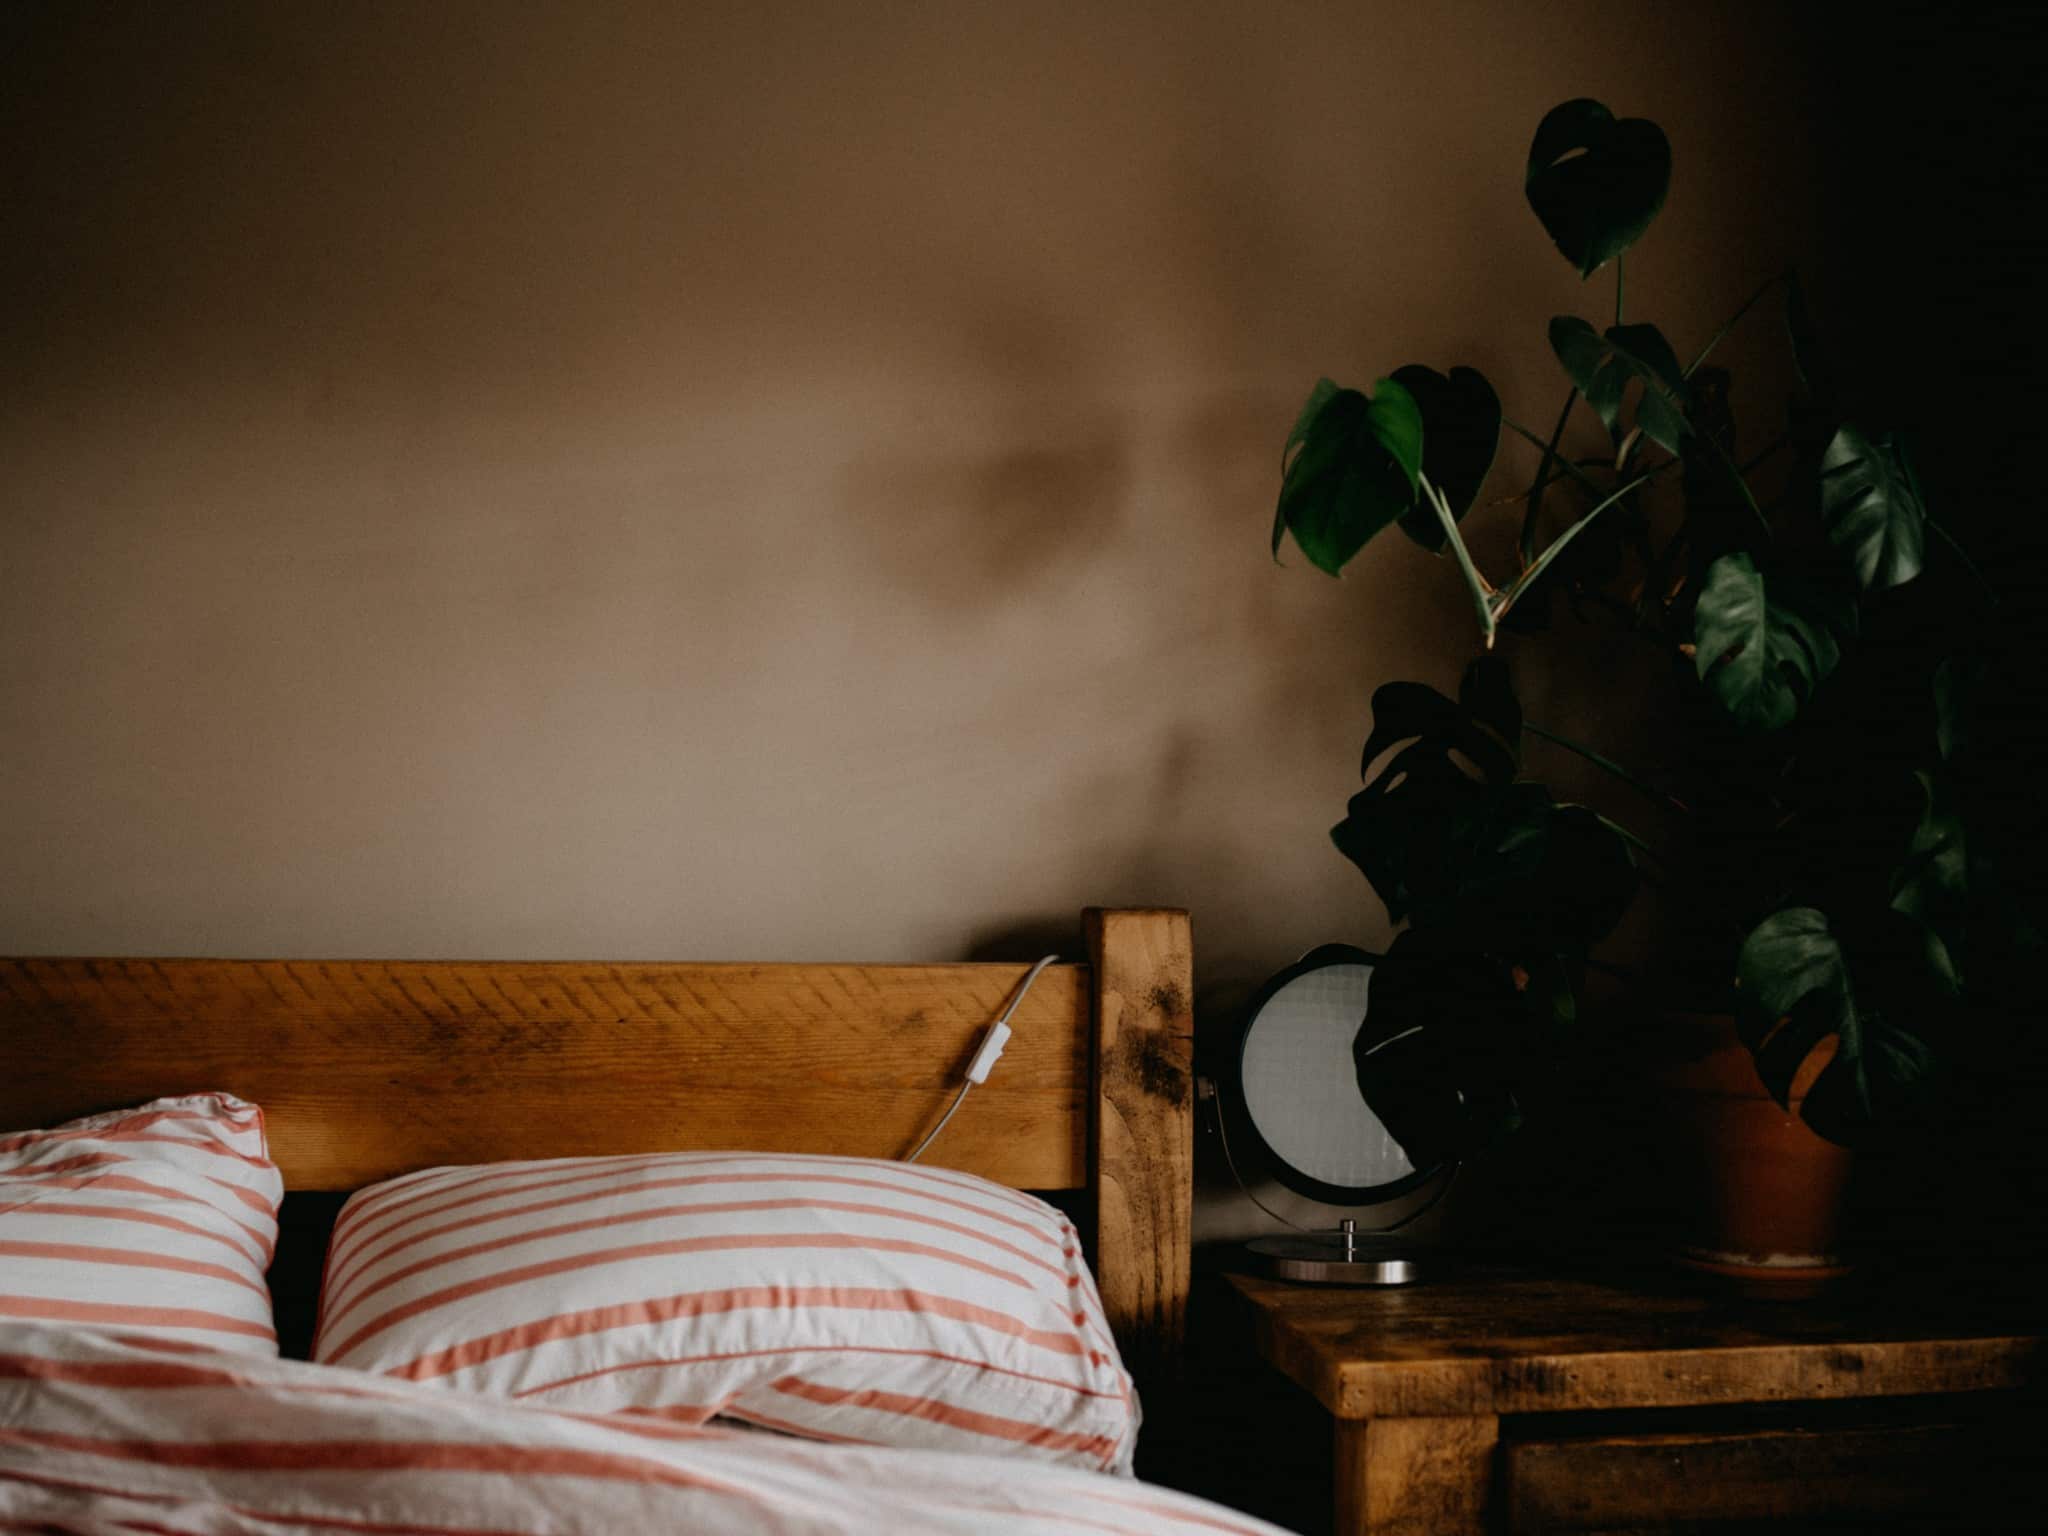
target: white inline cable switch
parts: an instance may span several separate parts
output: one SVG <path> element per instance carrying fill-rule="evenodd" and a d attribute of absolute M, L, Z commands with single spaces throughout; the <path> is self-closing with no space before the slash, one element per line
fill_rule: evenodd
<path fill-rule="evenodd" d="M 979 1084 L 985 1082 L 992 1068 L 1001 1055 L 1007 1042 L 1013 1033 L 1008 1023 L 998 1021 L 988 1031 L 967 1070 L 967 1079 L 970 1083 Z"/>

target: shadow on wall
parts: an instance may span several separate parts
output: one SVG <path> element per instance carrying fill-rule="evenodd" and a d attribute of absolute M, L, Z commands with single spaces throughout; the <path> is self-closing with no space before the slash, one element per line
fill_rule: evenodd
<path fill-rule="evenodd" d="M 1405 653 L 1463 615 L 1454 573 L 1402 548 L 1384 552 L 1396 582 L 1331 581 L 1290 551 L 1276 567 L 1266 545 L 1289 399 L 1273 386 L 1247 384 L 1121 412 L 1113 430 L 1044 395 L 1038 409 L 1014 400 L 992 413 L 1020 429 L 984 452 L 923 453 L 900 431 L 853 459 L 830 494 L 861 578 L 909 600 L 919 618 L 976 633 L 971 665 L 1002 669 L 1004 697 L 955 721 L 984 745 L 964 768 L 986 790 L 977 839 L 1002 863 L 978 928 L 965 938 L 972 959 L 1025 961 L 1073 947 L 1074 914 L 1057 893 L 1092 902 L 1186 906 L 1197 912 L 1197 968 L 1203 983 L 1265 975 L 1269 958 L 1333 938 L 1374 939 L 1377 918 L 1354 872 L 1326 843 L 1354 781 L 1370 683 L 1345 657 L 1383 655 L 1421 670 Z M 1031 356 L 1014 359 L 1035 391 Z"/>
<path fill-rule="evenodd" d="M 1213 774 L 1216 753 L 1194 726 L 1173 727 L 1141 757 L 1084 777 L 1067 787 L 1054 814 L 1073 873 L 1060 883 L 1086 892 L 1090 904 L 1185 907 L 1193 912 L 1199 1016 L 1208 988 L 1219 983 L 1229 991 L 1235 975 L 1256 970 L 1267 938 L 1202 899 L 1204 893 L 1247 889 L 1254 877 L 1252 850 L 1230 827 L 1213 827 L 1204 814 L 1216 791 L 1204 782 Z M 1061 909 L 1015 914 L 973 930 L 964 957 L 969 960 L 1025 963 L 1051 952 L 1070 960 L 1081 958 L 1075 912 Z"/>
<path fill-rule="evenodd" d="M 1203 752 L 1195 730 L 1184 726 L 1170 731 L 1158 755 L 1087 777 L 1069 788 L 1057 820 L 1070 830 L 1076 866 L 1084 871 L 1092 905 L 1192 906 L 1189 893 L 1207 886 L 1191 872 L 1198 866 L 1214 874 L 1218 865 L 1229 862 L 1228 845 L 1197 837 L 1189 813 Z M 1075 913 L 1024 915 L 975 929 L 965 957 L 971 961 L 1027 962 L 1052 952 L 1069 959 L 1081 958 Z"/>
<path fill-rule="evenodd" d="M 1069 442 L 1022 444 L 977 454 L 948 455 L 895 452 L 858 457 L 845 472 L 842 506 L 865 551 L 897 587 L 957 619 L 986 612 L 993 603 L 1053 579 L 1084 562 L 1122 522 L 1133 478 L 1130 449 L 1118 435 L 1098 431 Z"/>
<path fill-rule="evenodd" d="M 977 929 L 970 939 L 964 959 L 971 963 L 1005 963 L 1030 964 L 1046 954 L 1058 955 L 1063 962 L 1078 962 L 1086 959 L 1077 920 L 1070 916 L 1030 916 Z"/>

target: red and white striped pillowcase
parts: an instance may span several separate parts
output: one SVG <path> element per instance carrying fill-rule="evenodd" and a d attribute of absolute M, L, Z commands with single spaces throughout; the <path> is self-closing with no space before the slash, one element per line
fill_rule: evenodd
<path fill-rule="evenodd" d="M 277 1354 L 270 1296 L 264 1278 L 276 1241 L 282 1180 L 268 1156 L 261 1110 L 229 1094 L 206 1094 L 157 1100 L 137 1108 L 79 1119 L 54 1128 L 0 1135 L 0 1318 L 114 1329 L 263 1355 Z"/>
<path fill-rule="evenodd" d="M 287 1360 L 257 1360 L 101 1333 L 0 1325 L 0 1530 L 216 1536 L 226 1532 L 329 1536 L 336 1532 L 434 1532 L 441 1536 L 534 1536 L 563 1532 L 689 1532 L 699 1536 L 832 1536 L 900 1530 L 950 1536 L 1278 1536 L 1277 1528 L 1185 1495 L 1084 1471 L 981 1456 L 816 1444 L 735 1429 L 685 1427 L 635 1415 L 605 1417 L 541 1409 Z"/>
<path fill-rule="evenodd" d="M 873 1160 L 767 1154 L 679 1154 L 432 1169 L 357 1193 L 340 1214 L 329 1251 L 314 1358 L 392 1376 L 593 1412 L 636 1410 L 691 1424 L 722 1416 L 817 1439 L 1024 1455 L 1061 1463 L 1128 1472 L 1138 1410 L 1071 1223 L 1044 1202 L 969 1175 Z"/>

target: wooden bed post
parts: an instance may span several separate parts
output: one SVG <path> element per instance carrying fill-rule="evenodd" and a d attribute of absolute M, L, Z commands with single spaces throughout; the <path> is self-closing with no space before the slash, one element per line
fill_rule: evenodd
<path fill-rule="evenodd" d="M 1190 917 L 1181 909 L 1089 909 L 1083 914 L 1091 977 L 1097 1090 L 1089 1111 L 1089 1167 L 1095 1206 L 1096 1266 L 1107 1317 L 1134 1372 L 1154 1380 L 1178 1368 L 1184 1335 L 1190 1275 L 1192 1181 L 1193 1031 Z"/>

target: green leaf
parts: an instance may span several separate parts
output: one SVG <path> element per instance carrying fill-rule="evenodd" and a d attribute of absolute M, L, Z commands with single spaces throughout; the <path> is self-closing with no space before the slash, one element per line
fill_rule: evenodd
<path fill-rule="evenodd" d="M 1444 907 L 1452 924 L 1469 945 L 1512 956 L 1527 967 L 1542 955 L 1582 955 L 1614 927 L 1636 892 L 1639 875 L 1627 842 L 1587 807 L 1554 803 L 1540 785 L 1521 781 L 1478 807 L 1466 818 L 1470 833 L 1448 845 L 1439 858 L 1454 874 L 1458 889 Z"/>
<path fill-rule="evenodd" d="M 1889 438 L 1875 442 L 1852 424 L 1838 430 L 1822 457 L 1821 507 L 1828 538 L 1846 557 L 1863 591 L 1886 590 L 1917 577 L 1924 562 L 1926 513 L 1909 465 Z"/>
<path fill-rule="evenodd" d="M 1934 1072 L 1934 1052 L 1918 1035 L 1879 1016 L 1863 1020 L 1860 1049 L 1853 1060 L 1845 1061 L 1841 1054 L 1814 1080 L 1802 1107 L 1802 1117 L 1815 1132 L 1841 1144 L 1853 1144 L 1866 1136 L 1892 1112 L 1901 1107 Z"/>
<path fill-rule="evenodd" d="M 1352 1045 L 1359 1090 L 1389 1133 L 1419 1169 L 1468 1158 L 1513 1131 L 1521 1121 L 1515 1086 L 1546 1042 L 1532 1022 L 1532 1004 L 1510 961 L 1473 952 L 1457 936 L 1412 929 L 1399 933 L 1373 971 L 1371 1012 Z"/>
<path fill-rule="evenodd" d="M 1860 1024 L 1846 956 L 1824 913 L 1815 908 L 1785 909 L 1766 918 L 1745 938 L 1737 957 L 1738 1027 L 1752 1052 L 1765 1087 L 1781 1105 L 1787 1105 L 1794 1078 L 1815 1047 L 1830 1034 L 1838 1036 L 1837 1065 L 1860 1057 Z M 1867 1109 L 1867 1089 L 1859 1097 Z"/>
<path fill-rule="evenodd" d="M 1504 662 L 1488 654 L 1466 669 L 1457 702 L 1422 684 L 1397 680 L 1376 690 L 1361 772 L 1368 780 L 1331 834 L 1334 845 L 1363 871 L 1394 921 L 1452 933 L 1467 947 L 1512 957 L 1527 970 L 1549 955 L 1581 953 L 1611 929 L 1636 890 L 1637 874 L 1626 839 L 1584 807 L 1556 804 L 1541 784 L 1517 780 L 1522 715 Z"/>
<path fill-rule="evenodd" d="M 1549 339 L 1559 362 L 1618 444 L 1626 434 L 1621 412 L 1629 385 L 1638 380 L 1642 385 L 1634 422 L 1650 439 L 1675 455 L 1691 429 L 1687 421 L 1688 388 L 1676 354 L 1656 326 L 1645 324 L 1613 326 L 1603 334 L 1578 316 L 1557 316 L 1549 324 Z"/>
<path fill-rule="evenodd" d="M 1548 948 L 1558 953 L 1581 954 L 1612 932 L 1634 898 L 1640 882 L 1639 870 L 1627 838 L 1610 822 L 1586 806 L 1564 803 L 1552 806 L 1543 858 L 1530 894 L 1541 915 Z"/>
<path fill-rule="evenodd" d="M 1442 750 L 1418 743 L 1397 753 L 1380 776 L 1351 799 L 1345 819 L 1332 829 L 1332 842 L 1364 872 L 1394 922 L 1411 921 L 1419 928 L 1451 934 L 1471 950 L 1510 956 L 1526 967 L 1547 955 L 1581 955 L 1611 930 L 1637 891 L 1638 874 L 1626 841 L 1586 807 L 1554 804 L 1541 785 L 1523 781 L 1491 786 L 1460 772 Z"/>
<path fill-rule="evenodd" d="M 1753 729 L 1774 730 L 1791 723 L 1838 662 L 1843 639 L 1856 631 L 1855 607 L 1826 588 L 1782 574 L 1766 579 L 1745 552 L 1722 556 L 1709 567 L 1695 609 L 1695 668 L 1702 681 L 1736 721 Z"/>
<path fill-rule="evenodd" d="M 1418 491 L 1424 453 L 1424 424 L 1417 404 L 1405 388 L 1392 379 L 1382 378 L 1375 383 L 1370 419 L 1371 431 L 1401 467 L 1412 494 Z"/>
<path fill-rule="evenodd" d="M 1770 915 L 1745 938 L 1737 960 L 1737 1021 L 1766 1088 L 1785 1106 L 1798 1071 L 1821 1041 L 1833 1034 L 1837 1053 L 1808 1089 L 1802 1113 L 1813 1130 L 1836 1141 L 1853 1141 L 1919 1087 L 1932 1071 L 1933 1055 L 1923 1040 L 1901 1021 L 1938 1009 L 1943 985 L 1924 967 L 1919 939 L 1927 929 L 1897 914 L 1874 931 L 1858 954 L 1857 969 L 1869 964 L 1874 994 L 1885 1000 L 1883 1009 L 1859 1005 L 1849 955 L 1825 914 L 1815 908 L 1792 908 Z"/>
<path fill-rule="evenodd" d="M 1664 203 L 1671 172 L 1671 150 L 1663 131 L 1647 119 L 1618 119 L 1599 101 L 1578 98 L 1555 107 L 1540 123 L 1530 149 L 1525 180 L 1526 199 L 1559 250 L 1585 278 L 1630 247 L 1646 230 Z"/>
<path fill-rule="evenodd" d="M 1379 687 L 1372 698 L 1373 726 L 1362 752 L 1361 773 L 1367 786 L 1350 799 L 1345 817 L 1330 833 L 1334 844 L 1365 874 L 1395 923 L 1416 915 L 1440 916 L 1456 901 L 1461 882 L 1451 850 L 1470 846 L 1492 790 L 1509 787 L 1517 767 L 1516 753 L 1458 703 L 1424 684 L 1398 680 Z M 1374 762 L 1400 745 L 1375 776 Z"/>
<path fill-rule="evenodd" d="M 1306 442 L 1311 428 L 1325 406 L 1340 390 L 1330 378 L 1321 377 L 1313 387 L 1284 445 L 1281 468 L 1284 482 L 1296 450 Z M 1286 531 L 1284 512 L 1277 508 L 1271 538 L 1273 556 L 1277 559 Z"/>
<path fill-rule="evenodd" d="M 1397 754 L 1384 773 L 1349 799 L 1344 818 L 1330 831 L 1332 842 L 1365 876 L 1394 924 L 1416 917 L 1431 921 L 1446 912 L 1458 884 L 1446 867 L 1443 856 L 1456 828 L 1486 796 L 1485 786 L 1458 769 L 1445 752 L 1420 743 Z"/>
<path fill-rule="evenodd" d="M 1332 398 L 1340 392 L 1340 387 L 1327 377 L 1321 377 L 1312 388 L 1309 396 L 1298 416 L 1283 449 L 1282 472 L 1284 477 L 1294 452 L 1306 440 L 1317 417 Z"/>
<path fill-rule="evenodd" d="M 1923 809 L 1902 861 L 1891 879 L 1891 908 L 1930 926 L 1962 915 L 1968 903 L 1969 871 L 1964 824 L 1944 783 L 1925 771 L 1915 773 L 1923 795 Z M 1942 968 L 1953 977 L 1954 961 L 1945 957 Z"/>
<path fill-rule="evenodd" d="M 1960 1000 L 1964 993 L 1963 978 L 1949 943 L 1931 926 L 1923 926 L 1918 934 L 1921 962 L 1931 983 L 1953 1000 Z"/>
<path fill-rule="evenodd" d="M 1395 380 L 1378 380 L 1372 396 L 1351 389 L 1324 390 L 1324 380 L 1315 387 L 1290 439 L 1276 515 L 1275 549 L 1281 528 L 1291 532 L 1302 551 L 1317 567 L 1334 576 L 1374 536 L 1415 504 L 1423 450 L 1423 421 L 1412 395 Z"/>
<path fill-rule="evenodd" d="M 1454 366 L 1448 378 L 1422 365 L 1408 365 L 1394 371 L 1393 380 L 1408 390 L 1422 413 L 1424 447 L 1422 473 L 1445 496 L 1454 521 L 1461 520 L 1474 501 L 1494 461 L 1501 427 L 1502 412 L 1498 396 L 1483 375 L 1471 368 Z M 1442 550 L 1446 537 L 1441 521 L 1428 505 L 1417 505 L 1399 519 L 1403 531 L 1432 553 Z"/>
<path fill-rule="evenodd" d="M 1373 724 L 1363 750 L 1361 777 L 1370 777 L 1373 761 L 1396 743 L 1413 738 L 1433 747 L 1461 752 L 1488 782 L 1504 783 L 1512 779 L 1517 766 L 1517 739 L 1507 742 L 1487 734 L 1467 708 L 1424 684 L 1395 680 L 1376 689 L 1371 700 Z"/>

